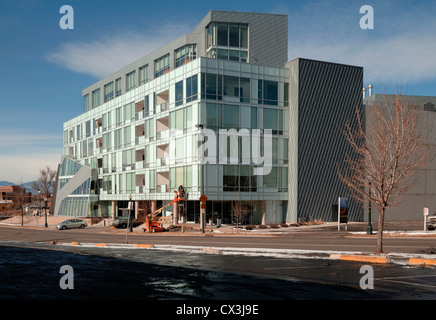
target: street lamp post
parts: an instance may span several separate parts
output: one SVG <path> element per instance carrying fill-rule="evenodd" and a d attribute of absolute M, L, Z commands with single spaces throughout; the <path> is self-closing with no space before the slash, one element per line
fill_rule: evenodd
<path fill-rule="evenodd" d="M 128 231 L 132 232 L 133 231 L 131 225 L 131 205 L 132 197 L 131 193 L 129 197 L 128 208 L 128 215 L 129 213 L 128 220 L 128 225 L 126 229 L 126 245 L 128 242 Z"/>
<path fill-rule="evenodd" d="M 202 152 L 201 171 L 201 194 L 204 195 L 204 165 L 203 161 L 204 155 L 204 140 L 203 125 L 201 124 L 196 124 L 196 127 L 200 129 L 201 129 L 202 136 Z M 205 209 L 200 208 L 200 216 L 201 228 L 203 234 L 205 231 L 205 218 L 206 220 Z"/>
<path fill-rule="evenodd" d="M 45 216 L 45 225 L 46 229 L 48 227 L 47 220 L 47 198 L 45 195 L 44 200 L 45 204 L 44 208 Z"/>
<path fill-rule="evenodd" d="M 130 194 L 129 198 L 130 202 L 129 200 L 129 207 L 128 205 L 129 211 L 129 231 L 132 232 L 133 232 L 132 226 L 133 224 L 131 212 L 133 206 L 132 201 L 132 195 Z"/>
<path fill-rule="evenodd" d="M 42 192 L 38 191 L 39 207 L 39 212 L 38 216 L 40 216 L 42 212 L 42 206 L 41 193 Z"/>

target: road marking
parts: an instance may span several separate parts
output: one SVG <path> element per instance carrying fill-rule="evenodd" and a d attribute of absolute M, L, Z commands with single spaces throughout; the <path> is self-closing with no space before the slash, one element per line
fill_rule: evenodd
<path fill-rule="evenodd" d="M 421 278 L 432 277 L 436 277 L 436 275 L 423 275 L 421 276 L 409 276 L 395 277 L 375 278 L 374 280 L 380 281 L 393 282 L 398 283 L 411 285 L 416 286 L 425 287 L 436 288 L 436 285 L 426 285 L 426 284 L 410 282 L 397 280 L 395 279 L 408 279 Z"/>
<path fill-rule="evenodd" d="M 327 266 L 308 266 L 304 267 L 268 267 L 263 269 L 266 270 L 272 270 L 289 269 L 307 269 L 320 268 L 324 268 Z"/>

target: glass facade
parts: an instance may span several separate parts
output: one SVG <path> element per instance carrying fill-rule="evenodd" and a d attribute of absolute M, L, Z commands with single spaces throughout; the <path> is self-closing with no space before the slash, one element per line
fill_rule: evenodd
<path fill-rule="evenodd" d="M 78 162 L 68 157 L 64 157 L 59 169 L 59 175 L 57 189 L 57 193 L 66 194 L 68 195 L 61 198 L 57 197 L 56 202 L 55 213 L 56 215 L 80 217 L 87 217 L 98 216 L 98 197 L 97 193 L 99 188 L 98 184 L 97 173 L 89 169 L 87 173 L 82 173 L 81 170 L 84 166 Z"/>
<path fill-rule="evenodd" d="M 126 201 L 131 193 L 136 199 L 164 201 L 172 201 L 174 188 L 183 185 L 187 193 L 186 216 L 189 221 L 197 221 L 199 213 L 196 203 L 200 195 L 203 180 L 200 149 L 201 142 L 199 124 L 216 135 L 216 151 L 207 150 L 205 156 L 216 154 L 215 164 L 208 163 L 204 165 L 204 187 L 209 199 L 216 203 L 215 212 L 223 218 L 232 221 L 226 210 L 234 205 L 235 199 L 239 199 L 249 213 L 250 221 L 257 221 L 261 200 L 270 197 L 285 201 L 287 189 L 287 146 L 288 136 L 287 121 L 288 109 L 286 101 L 290 97 L 283 92 L 288 85 L 286 69 L 246 65 L 226 60 L 218 71 L 216 59 L 199 58 L 185 64 L 186 72 L 181 75 L 176 69 L 169 73 L 168 81 L 155 83 L 156 79 L 148 81 L 142 89 L 130 87 L 131 95 L 118 103 L 100 107 L 100 116 L 86 114 L 65 124 L 67 138 L 71 132 L 73 139 L 65 139 L 65 150 L 83 165 L 88 165 L 98 173 L 95 192 L 98 196 L 99 212 L 110 212 L 111 200 Z M 262 139 L 260 154 L 270 153 L 272 157 L 272 169 L 268 175 L 260 176 L 253 173 L 258 164 L 244 146 L 242 136 L 238 137 L 236 145 L 232 144 L 232 138 L 227 138 L 226 146 L 220 145 L 220 130 L 241 132 L 246 129 L 252 138 L 254 129 L 271 130 L 272 134 L 271 150 L 266 150 Z M 72 193 L 72 197 L 85 192 L 91 193 L 91 179 Z M 66 211 L 74 203 L 72 198 L 63 204 Z M 96 117 L 101 118 L 101 130 L 96 130 Z M 93 213 L 81 203 L 81 212 Z M 98 139 L 102 148 L 95 148 Z M 70 174 L 74 174 L 74 170 L 68 169 Z M 166 63 L 159 62 L 159 68 Z"/>

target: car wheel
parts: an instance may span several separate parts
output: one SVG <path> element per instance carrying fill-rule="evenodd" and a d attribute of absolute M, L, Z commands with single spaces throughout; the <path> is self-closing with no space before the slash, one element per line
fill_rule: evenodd
<path fill-rule="evenodd" d="M 82 224 L 80 227 L 81 229 L 85 228 L 85 225 Z"/>
<path fill-rule="evenodd" d="M 66 226 L 62 226 L 61 230 L 66 230 L 68 228 Z"/>

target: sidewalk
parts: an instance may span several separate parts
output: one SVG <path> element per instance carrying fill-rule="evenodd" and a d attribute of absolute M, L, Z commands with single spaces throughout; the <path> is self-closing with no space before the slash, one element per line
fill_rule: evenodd
<path fill-rule="evenodd" d="M 316 258 L 321 259 L 335 259 L 359 261 L 366 263 L 391 263 L 405 265 L 436 267 L 436 254 L 405 254 L 393 253 L 380 255 L 364 252 L 349 252 L 278 249 L 224 248 L 190 246 L 138 244 L 134 245 L 106 244 L 92 244 L 66 243 L 61 245 L 115 247 L 137 248 L 180 251 L 199 252 L 207 254 L 244 254 L 280 257 Z M 276 225 L 259 228 L 258 226 L 251 228 L 244 226 L 237 228 L 231 225 L 221 225 L 220 227 L 207 225 L 203 234 L 199 224 L 178 224 L 178 231 L 169 231 L 155 234 L 160 234 L 176 236 L 192 235 L 205 236 L 239 236 L 274 237 L 296 233 L 327 233 L 338 232 L 338 222 L 327 222 L 322 224 L 304 225 L 292 224 L 286 227 Z M 405 221 L 391 222 L 387 221 L 384 226 L 384 238 L 389 237 L 427 237 L 436 238 L 436 231 L 423 231 L 423 221 Z M 377 225 L 373 223 L 373 234 L 366 234 L 367 222 L 349 222 L 345 231 L 345 225 L 341 223 L 340 232 L 347 237 L 377 237 Z M 23 227 L 30 228 L 40 228 L 45 226 L 45 216 L 33 216 L 25 220 Z M 125 234 L 127 229 L 111 229 L 107 220 L 94 225 L 88 224 L 88 228 L 95 228 L 103 231 L 101 232 Z M 56 224 L 67 219 L 66 217 L 59 217 L 47 216 L 48 228 L 55 228 Z M 0 221 L 0 224 L 21 227 L 21 216 L 10 219 Z M 133 233 L 143 233 L 143 225 L 133 229 Z"/>
<path fill-rule="evenodd" d="M 345 252 L 335 251 L 305 250 L 253 248 L 208 247 L 169 245 L 162 245 L 142 244 L 140 245 L 131 245 L 131 247 L 141 247 L 149 249 L 162 250 L 192 252 L 197 253 L 230 255 L 234 254 L 267 256 L 281 258 L 296 258 L 359 261 L 364 263 L 408 265 L 413 266 L 436 267 L 436 254 L 425 254 L 393 253 L 379 254 L 364 252 Z M 244 227 L 238 228 L 228 225 L 223 225 L 218 228 L 215 226 L 207 226 L 203 234 L 199 225 L 185 224 L 178 225 L 183 231 L 159 233 L 161 234 L 179 236 L 187 235 L 210 236 L 278 236 L 297 232 L 319 233 L 317 232 L 325 233 L 338 232 L 338 226 L 336 222 L 322 223 L 324 224 L 278 227 L 254 228 L 248 231 Z M 436 231 L 429 231 L 419 230 L 422 223 L 418 221 L 410 221 L 406 222 L 385 222 L 384 238 L 389 237 L 431 237 L 436 239 Z M 367 226 L 367 222 L 350 222 L 346 232 L 343 225 L 341 225 L 341 232 L 348 237 L 352 236 L 361 237 L 377 237 L 377 229 L 373 227 L 373 234 L 367 234 L 366 230 Z M 113 229 L 109 232 L 126 232 L 125 229 Z M 133 232 L 142 233 L 141 227 L 133 229 Z"/>

